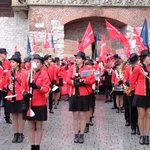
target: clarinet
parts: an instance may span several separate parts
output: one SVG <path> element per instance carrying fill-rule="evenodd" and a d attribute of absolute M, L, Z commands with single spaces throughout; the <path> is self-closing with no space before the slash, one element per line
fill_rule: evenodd
<path fill-rule="evenodd" d="M 12 95 L 15 95 L 15 70 L 12 70 L 11 73 L 11 83 L 13 86 L 12 91 Z M 16 101 L 16 97 L 12 97 L 12 98 L 11 102 L 15 102 Z"/>

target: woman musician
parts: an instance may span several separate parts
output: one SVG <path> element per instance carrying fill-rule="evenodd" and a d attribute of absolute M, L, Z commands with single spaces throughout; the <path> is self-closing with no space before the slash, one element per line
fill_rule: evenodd
<path fill-rule="evenodd" d="M 85 53 L 81 51 L 80 51 L 75 55 L 76 59 L 76 66 L 72 66 L 69 70 L 67 77 L 67 82 L 72 88 L 71 98 L 69 100 L 69 111 L 72 111 L 73 113 L 73 119 L 74 131 L 75 135 L 74 140 L 75 143 L 83 143 L 84 141 L 84 134 L 86 123 L 86 112 L 89 111 L 90 107 L 90 93 L 92 93 L 92 84 L 95 83 L 95 78 L 93 73 L 89 67 L 85 65 L 85 59 L 86 61 Z M 80 134 L 78 134 L 78 130 L 80 129 Z M 80 121 L 80 125 L 79 127 L 79 123 Z"/>
<path fill-rule="evenodd" d="M 134 93 L 133 103 L 133 106 L 137 107 L 138 115 L 138 124 L 140 132 L 140 137 L 139 144 L 141 145 L 146 144 L 144 145 L 149 145 L 149 141 L 150 123 L 150 82 L 149 78 L 150 74 L 150 52 L 147 50 L 143 50 L 140 54 L 140 64 L 134 67 L 133 74 L 132 72 L 130 87 L 132 95 Z M 135 93 L 133 92 L 135 91 Z"/>
<path fill-rule="evenodd" d="M 22 98 L 23 100 L 22 94 L 22 90 L 21 86 L 22 82 L 22 78 L 23 74 L 27 74 L 27 71 L 21 69 L 20 64 L 21 66 L 21 60 L 19 56 L 17 55 L 13 55 L 10 59 L 11 71 L 6 74 L 5 84 L 5 88 L 8 90 L 7 99 L 7 100 L 11 102 L 10 107 L 10 112 L 12 115 L 12 123 L 13 127 L 14 137 L 12 141 L 14 143 L 19 143 L 23 142 L 23 133 L 25 121 L 23 119 L 23 115 L 21 110 Z"/>
<path fill-rule="evenodd" d="M 24 119 L 28 120 L 29 138 L 30 138 L 31 150 L 40 150 L 40 146 L 42 138 L 43 130 L 43 121 L 46 121 L 47 119 L 47 109 L 46 94 L 49 92 L 50 88 L 49 89 L 50 81 L 48 75 L 46 71 L 42 70 L 42 65 L 43 67 L 44 59 L 38 54 L 34 54 L 36 55 L 33 55 L 32 67 L 30 68 L 33 68 L 27 76 L 24 76 L 22 85 L 23 89 L 23 96 L 25 100 L 28 100 L 30 98 L 31 104 L 30 106 L 31 110 L 29 110 L 27 112 L 24 117 Z M 35 115 L 31 116 L 33 115 L 30 116 L 30 113 L 32 109 Z M 30 90 L 32 87 L 32 93 L 31 95 Z M 36 125 L 36 132 L 35 130 L 35 124 Z M 33 71 L 33 76 L 32 74 Z M 29 111 L 29 116 L 28 114 Z M 32 82 L 31 80 L 32 78 Z"/>
<path fill-rule="evenodd" d="M 123 90 L 124 90 L 122 82 L 123 76 L 123 71 L 121 66 L 121 62 L 119 62 L 115 65 L 116 67 L 116 68 L 112 74 L 112 79 L 111 79 L 114 91 L 114 93 L 116 96 L 116 101 L 117 109 L 116 113 L 120 113 L 119 112 L 120 109 L 121 113 L 124 113 L 123 106 Z"/>

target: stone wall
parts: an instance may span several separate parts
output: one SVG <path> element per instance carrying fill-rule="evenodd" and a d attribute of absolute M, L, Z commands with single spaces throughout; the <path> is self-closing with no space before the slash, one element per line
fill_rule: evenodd
<path fill-rule="evenodd" d="M 28 30 L 28 20 L 23 18 L 20 14 L 19 12 L 15 12 L 14 15 L 14 17 L 0 17 L 0 35 L 0 47 L 5 47 L 7 49 L 8 53 L 8 57 L 9 57 L 14 53 L 14 49 L 16 45 L 17 47 L 17 48 L 22 54 L 24 56 L 26 52 L 27 42 L 26 42 Z"/>

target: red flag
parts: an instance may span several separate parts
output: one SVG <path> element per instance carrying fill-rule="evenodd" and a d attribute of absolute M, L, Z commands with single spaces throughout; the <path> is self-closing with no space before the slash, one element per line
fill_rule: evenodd
<path fill-rule="evenodd" d="M 102 56 L 106 56 L 107 52 L 108 53 L 105 40 L 105 36 L 103 35 L 102 34 L 101 41 L 101 51 L 100 55 Z"/>
<path fill-rule="evenodd" d="M 135 26 L 134 25 L 133 31 L 133 35 L 132 40 L 136 40 L 136 44 L 138 48 L 138 53 L 139 55 L 141 51 L 145 49 L 147 49 L 147 47 L 143 44 L 142 40 L 137 31 Z"/>
<path fill-rule="evenodd" d="M 90 25 L 90 21 L 86 30 L 82 40 L 78 48 L 80 52 L 81 51 L 85 51 L 83 50 L 90 45 L 90 44 L 94 42 L 94 36 L 91 24 Z"/>
<path fill-rule="evenodd" d="M 36 52 L 36 44 L 34 34 L 33 35 L 32 39 L 33 37 L 32 42 L 32 50 L 35 54 Z"/>
<path fill-rule="evenodd" d="M 100 56 L 99 56 L 102 61 L 105 62 L 107 61 L 107 53 L 108 53 L 105 40 L 105 36 L 103 35 L 102 34 L 101 41 L 101 51 Z"/>
<path fill-rule="evenodd" d="M 14 52 L 17 52 L 17 46 L 14 47 Z"/>
<path fill-rule="evenodd" d="M 50 43 L 48 35 L 48 32 L 46 32 L 46 38 L 44 44 L 44 48 L 50 48 Z"/>
<path fill-rule="evenodd" d="M 130 56 L 130 47 L 128 39 L 120 32 L 115 28 L 107 21 L 105 19 L 106 23 L 106 26 L 108 34 L 108 37 L 114 39 L 119 40 L 121 43 L 122 41 L 122 43 L 124 46 L 125 47 L 124 52 L 127 58 L 128 57 Z"/>
<path fill-rule="evenodd" d="M 106 28 L 108 33 L 108 37 L 113 39 L 120 40 L 120 32 L 115 28 L 107 21 L 105 19 L 106 24 Z"/>

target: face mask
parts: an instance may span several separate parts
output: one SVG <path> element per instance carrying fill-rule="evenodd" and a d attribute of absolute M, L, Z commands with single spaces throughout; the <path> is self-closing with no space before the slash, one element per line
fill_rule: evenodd
<path fill-rule="evenodd" d="M 33 70 L 34 69 L 37 69 L 37 65 L 33 60 L 32 65 Z"/>

